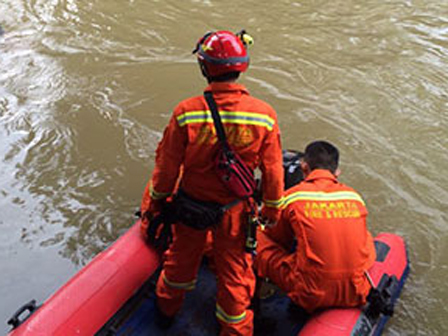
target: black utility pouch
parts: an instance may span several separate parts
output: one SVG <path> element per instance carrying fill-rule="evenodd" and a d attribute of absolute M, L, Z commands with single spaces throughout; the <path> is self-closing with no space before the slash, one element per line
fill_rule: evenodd
<path fill-rule="evenodd" d="M 198 230 L 204 230 L 218 224 L 221 220 L 224 212 L 223 206 L 217 203 L 201 201 L 194 199 L 188 195 L 182 190 L 180 189 L 175 196 L 173 200 L 175 210 L 177 219 L 183 224 Z"/>

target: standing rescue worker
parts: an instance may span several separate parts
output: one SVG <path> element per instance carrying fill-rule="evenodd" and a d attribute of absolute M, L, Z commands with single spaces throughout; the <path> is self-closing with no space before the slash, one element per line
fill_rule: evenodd
<path fill-rule="evenodd" d="M 202 72 L 209 84 L 204 91 L 211 91 L 216 102 L 229 144 L 251 170 L 260 169 L 262 174 L 264 202 L 261 214 L 271 225 L 279 219 L 283 185 L 283 172 L 280 136 L 276 113 L 270 105 L 251 96 L 243 85 L 235 83 L 240 73 L 247 70 L 249 62 L 246 45 L 252 42 L 251 37 L 243 32 L 237 35 L 227 31 L 219 31 L 207 34 L 198 41 L 195 51 Z M 227 210 L 220 223 L 207 230 L 198 230 L 180 223 L 174 225 L 172 243 L 166 253 L 163 268 L 157 284 L 156 293 L 159 313 L 167 322 L 167 327 L 181 307 L 186 291 L 194 289 L 208 233 L 212 231 L 213 239 L 212 255 L 216 266 L 217 284 L 217 294 L 216 315 L 221 325 L 221 335 L 253 335 L 253 312 L 248 308 L 255 289 L 255 277 L 252 267 L 252 255 L 245 252 L 245 235 L 249 209 L 248 202 L 242 201 Z M 173 193 L 182 167 L 182 175 L 179 186 L 188 196 L 200 201 L 214 202 L 225 205 L 237 200 L 218 177 L 215 171 L 215 158 L 220 146 L 211 113 L 205 99 L 202 95 L 186 99 L 177 105 L 157 149 L 155 169 L 144 193 L 141 206 L 142 213 L 154 215 L 160 212 L 164 200 Z M 142 233 L 146 231 L 148 223 L 145 219 L 142 223 Z"/>
<path fill-rule="evenodd" d="M 327 142 L 317 141 L 307 145 L 301 164 L 305 179 L 299 184 L 287 190 L 284 199 L 284 207 L 279 223 L 274 227 L 259 232 L 256 266 L 259 277 L 267 277 L 289 296 L 294 303 L 311 312 L 318 308 L 335 306 L 344 307 L 351 307 L 364 304 L 371 287 L 365 273 L 372 265 L 376 257 L 373 241 L 366 224 L 367 210 L 361 196 L 352 189 L 337 181 L 339 154 L 337 148 Z M 294 252 L 293 250 L 296 238 L 297 246 Z"/>

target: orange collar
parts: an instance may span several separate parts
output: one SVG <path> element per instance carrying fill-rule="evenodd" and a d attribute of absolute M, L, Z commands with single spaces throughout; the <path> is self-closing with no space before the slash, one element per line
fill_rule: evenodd
<path fill-rule="evenodd" d="M 305 179 L 305 181 L 310 182 L 314 180 L 323 179 L 327 179 L 337 182 L 337 178 L 328 170 L 324 169 L 314 169 Z"/>
<path fill-rule="evenodd" d="M 208 85 L 204 91 L 221 92 L 226 92 L 239 91 L 246 94 L 250 94 L 249 93 L 245 86 L 241 84 L 237 83 L 219 82 L 212 82 L 212 83 Z"/>

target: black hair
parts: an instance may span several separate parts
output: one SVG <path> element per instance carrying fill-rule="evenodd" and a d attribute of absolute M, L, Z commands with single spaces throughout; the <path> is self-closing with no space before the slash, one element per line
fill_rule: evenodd
<path fill-rule="evenodd" d="M 309 144 L 308 144 L 305 150 L 304 160 L 309 166 L 311 171 L 315 169 L 325 169 L 329 170 L 334 174 L 338 168 L 339 160 L 339 152 L 337 148 L 331 144 L 325 141 L 315 141 Z"/>
<path fill-rule="evenodd" d="M 236 80 L 239 78 L 240 72 L 230 72 L 217 76 L 209 77 L 209 81 L 212 82 L 222 82 L 232 80 Z"/>
<path fill-rule="evenodd" d="M 207 68 L 204 62 L 199 59 L 198 58 L 198 63 L 200 67 L 202 75 L 207 79 L 208 83 L 215 82 L 223 82 L 231 80 L 236 80 L 240 77 L 240 72 L 236 71 L 225 73 L 221 75 L 215 76 L 209 76 Z"/>

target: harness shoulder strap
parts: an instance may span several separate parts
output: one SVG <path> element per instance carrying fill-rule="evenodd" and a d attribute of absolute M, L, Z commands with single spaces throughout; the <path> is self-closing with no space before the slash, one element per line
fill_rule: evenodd
<path fill-rule="evenodd" d="M 204 96 L 209 107 L 211 112 L 218 138 L 222 145 L 223 145 L 224 149 L 228 150 L 230 148 L 227 142 L 227 141 L 224 129 L 218 110 L 216 103 L 213 97 L 213 95 L 211 91 L 206 91 L 205 93 L 204 91 Z"/>

